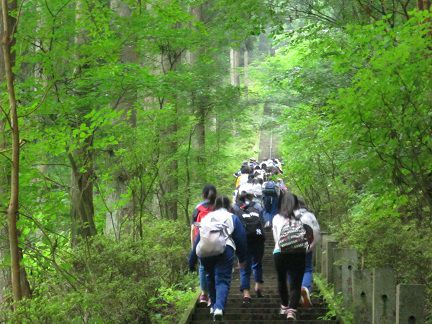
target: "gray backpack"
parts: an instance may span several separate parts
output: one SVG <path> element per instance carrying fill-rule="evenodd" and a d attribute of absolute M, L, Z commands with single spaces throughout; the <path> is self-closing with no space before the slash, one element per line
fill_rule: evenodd
<path fill-rule="evenodd" d="M 196 248 L 196 253 L 198 257 L 209 257 L 218 255 L 222 254 L 225 250 L 227 241 L 229 239 L 227 219 L 223 223 L 215 217 L 209 215 L 200 223 L 196 225 L 199 227 L 200 241 Z"/>

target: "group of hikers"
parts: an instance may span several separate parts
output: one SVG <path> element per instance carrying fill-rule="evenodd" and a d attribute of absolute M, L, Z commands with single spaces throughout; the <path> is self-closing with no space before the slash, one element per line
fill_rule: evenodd
<path fill-rule="evenodd" d="M 251 158 L 243 163 L 236 175 L 236 188 L 233 198 L 233 205 L 227 196 L 217 196 L 217 189 L 211 184 L 206 185 L 202 190 L 203 201 L 196 206 L 192 215 L 191 234 L 191 243 L 192 249 L 189 259 L 189 269 L 194 272 L 197 260 L 201 293 L 198 304 L 209 307 L 214 321 L 222 321 L 236 259 L 240 273 L 240 288 L 243 304 L 248 304 L 252 302 L 250 278 L 253 273 L 255 283 L 254 292 L 257 298 L 265 297 L 262 261 L 264 255 L 265 229 L 271 227 L 275 244 L 273 255 L 279 295 L 281 300 L 280 314 L 291 320 L 296 320 L 297 309 L 301 303 L 303 307 L 311 307 L 310 293 L 312 289 L 312 258 L 313 248 L 319 239 L 320 232 L 318 223 L 314 215 L 307 208 L 303 201 L 289 190 L 278 176 L 282 173 L 282 163 L 278 160 L 266 160 L 260 163 Z"/>

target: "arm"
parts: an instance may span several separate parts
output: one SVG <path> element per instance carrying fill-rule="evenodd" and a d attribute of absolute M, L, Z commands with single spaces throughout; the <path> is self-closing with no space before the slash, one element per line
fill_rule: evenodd
<path fill-rule="evenodd" d="M 191 225 L 190 236 L 191 248 L 193 248 L 194 242 L 194 229 L 195 227 L 192 223 Z"/>
<path fill-rule="evenodd" d="M 196 248 L 200 240 L 200 236 L 199 233 L 196 239 L 193 244 L 191 252 L 190 252 L 188 261 L 189 263 L 189 268 L 192 272 L 194 270 L 196 262 L 197 262 Z"/>
<path fill-rule="evenodd" d="M 234 226 L 234 230 L 232 234 L 232 237 L 236 246 L 236 253 L 239 260 L 239 263 L 243 263 L 246 257 L 247 249 L 247 242 L 246 233 L 243 225 L 238 217 L 234 215 L 232 215 L 233 222 Z"/>
<path fill-rule="evenodd" d="M 259 211 L 259 217 L 262 225 L 266 224 L 265 223 L 264 216 L 263 210 L 264 211 L 261 205 L 257 203 L 254 207 Z"/>
<path fill-rule="evenodd" d="M 193 247 L 194 243 L 194 237 L 195 227 L 194 222 L 198 221 L 197 220 L 198 214 L 198 210 L 199 209 L 195 208 L 192 215 L 191 230 L 190 235 L 191 247 Z"/>
<path fill-rule="evenodd" d="M 273 219 L 272 234 L 273 232 L 274 243 L 275 241 L 276 245 L 279 240 L 278 229 L 277 230 L 278 222 L 276 217 L 277 217 L 276 215 Z"/>

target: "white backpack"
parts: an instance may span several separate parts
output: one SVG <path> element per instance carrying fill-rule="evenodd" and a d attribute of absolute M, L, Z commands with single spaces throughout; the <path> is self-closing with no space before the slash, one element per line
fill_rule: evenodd
<path fill-rule="evenodd" d="M 225 250 L 229 236 L 228 230 L 229 228 L 228 219 L 225 218 L 223 222 L 220 218 L 215 216 L 210 213 L 199 224 L 195 224 L 199 227 L 200 236 L 200 240 L 196 248 L 196 253 L 198 257 L 209 257 L 218 255 L 222 254 Z"/>
<path fill-rule="evenodd" d="M 313 240 L 309 247 L 309 250 L 312 250 L 320 239 L 320 227 L 318 222 L 314 214 L 304 208 L 300 208 L 300 209 L 294 211 L 295 218 L 300 221 L 304 224 L 310 226 L 313 232 Z"/>

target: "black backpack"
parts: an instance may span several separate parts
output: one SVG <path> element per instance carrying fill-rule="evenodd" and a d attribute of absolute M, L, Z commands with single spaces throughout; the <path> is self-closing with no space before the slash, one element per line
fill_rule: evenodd
<path fill-rule="evenodd" d="M 239 209 L 238 215 L 241 221 L 244 226 L 247 236 L 248 240 L 256 241 L 265 240 L 263 225 L 261 221 L 260 215 L 260 211 L 252 205 L 250 206 L 240 206 L 240 211 Z"/>

